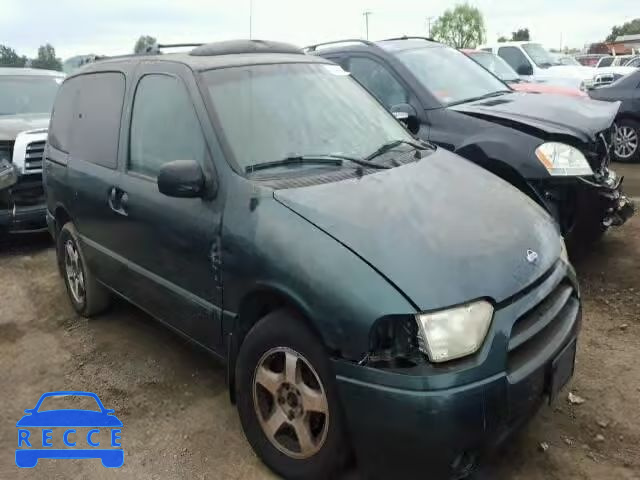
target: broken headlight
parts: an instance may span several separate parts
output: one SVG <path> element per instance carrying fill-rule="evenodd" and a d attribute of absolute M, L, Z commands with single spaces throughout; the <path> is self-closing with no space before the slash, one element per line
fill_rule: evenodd
<path fill-rule="evenodd" d="M 493 315 L 494 308 L 489 302 L 482 300 L 440 311 L 420 314 L 416 316 L 419 332 L 418 339 L 420 350 L 427 355 L 432 362 L 437 363 L 453 360 L 470 355 L 478 351 L 485 340 Z"/>
<path fill-rule="evenodd" d="M 552 176 L 572 176 L 593 175 L 592 169 L 583 153 L 579 149 L 567 144 L 556 142 L 547 142 L 536 148 L 535 153 L 538 159 Z"/>

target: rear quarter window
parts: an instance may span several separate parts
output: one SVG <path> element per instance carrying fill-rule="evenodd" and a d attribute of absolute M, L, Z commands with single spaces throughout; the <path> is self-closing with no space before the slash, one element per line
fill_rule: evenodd
<path fill-rule="evenodd" d="M 66 153 L 69 153 L 70 133 L 75 108 L 75 104 L 77 93 L 77 86 L 76 79 L 72 78 L 63 83 L 57 95 L 52 113 L 52 117 L 49 132 L 49 144 L 55 148 Z"/>
<path fill-rule="evenodd" d="M 72 79 L 76 84 L 77 91 L 75 101 L 76 105 L 72 124 L 71 157 L 113 169 L 117 166 L 118 143 L 125 88 L 125 75 L 118 72 L 102 72 L 83 75 Z"/>

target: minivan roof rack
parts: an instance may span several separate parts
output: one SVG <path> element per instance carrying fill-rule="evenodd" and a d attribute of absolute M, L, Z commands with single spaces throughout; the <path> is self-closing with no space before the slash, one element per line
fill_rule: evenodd
<path fill-rule="evenodd" d="M 419 39 L 432 42 L 436 42 L 437 41 L 432 38 L 428 37 L 416 36 L 408 36 L 404 35 L 404 36 L 392 38 L 388 38 L 380 41 L 389 41 L 404 40 L 408 40 Z"/>
<path fill-rule="evenodd" d="M 304 47 L 302 50 L 306 52 L 309 51 L 316 51 L 317 47 L 337 44 L 348 43 L 361 43 L 368 46 L 375 46 L 375 43 L 367 40 L 359 39 L 348 39 L 344 40 L 341 40 L 325 42 L 315 44 Z"/>
<path fill-rule="evenodd" d="M 223 41 L 199 45 L 188 54 L 194 56 L 210 56 L 234 54 L 265 53 L 280 54 L 300 54 L 301 52 L 299 47 L 288 43 L 273 41 L 253 39 L 242 39 L 238 40 Z"/>
<path fill-rule="evenodd" d="M 203 43 L 187 43 L 165 44 L 161 44 L 155 43 L 147 47 L 144 52 L 146 54 L 159 54 L 162 49 L 170 48 L 193 47 L 199 47 L 205 44 Z"/>

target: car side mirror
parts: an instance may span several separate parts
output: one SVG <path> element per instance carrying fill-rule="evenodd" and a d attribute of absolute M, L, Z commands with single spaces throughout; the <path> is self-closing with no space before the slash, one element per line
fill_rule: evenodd
<path fill-rule="evenodd" d="M 193 198 L 203 196 L 205 189 L 205 178 L 203 170 L 199 163 L 194 160 L 177 160 L 166 163 L 162 166 L 157 177 L 158 190 L 165 195 L 172 197 L 185 198 Z"/>
<path fill-rule="evenodd" d="M 518 75 L 525 76 L 529 76 L 533 75 L 533 69 L 531 65 L 527 63 L 528 64 L 522 64 L 517 67 L 516 71 Z"/>
<path fill-rule="evenodd" d="M 404 124 L 409 131 L 413 134 L 417 134 L 420 128 L 420 121 L 417 112 L 413 106 L 405 103 L 406 104 L 401 104 L 395 105 L 391 107 L 391 112 L 396 119 Z"/>

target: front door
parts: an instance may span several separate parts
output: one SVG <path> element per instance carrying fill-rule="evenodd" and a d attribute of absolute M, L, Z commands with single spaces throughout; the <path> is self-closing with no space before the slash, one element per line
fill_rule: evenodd
<path fill-rule="evenodd" d="M 221 340 L 220 307 L 222 303 L 222 291 L 217 272 L 217 253 L 222 216 L 220 202 L 211 198 L 171 198 L 160 193 L 157 186 L 157 176 L 164 163 L 175 160 L 197 160 L 209 178 L 215 175 L 207 143 L 201 128 L 201 121 L 208 121 L 202 110 L 202 101 L 190 71 L 178 64 L 163 63 L 159 70 L 153 64 L 143 65 L 136 75 L 136 86 L 130 110 L 129 129 L 126 149 L 120 153 L 125 157 L 121 180 L 114 194 L 116 206 L 121 212 L 124 227 L 119 233 L 123 240 L 120 253 L 128 268 L 128 278 L 124 294 L 132 301 L 166 323 L 210 349 L 218 350 Z"/>

